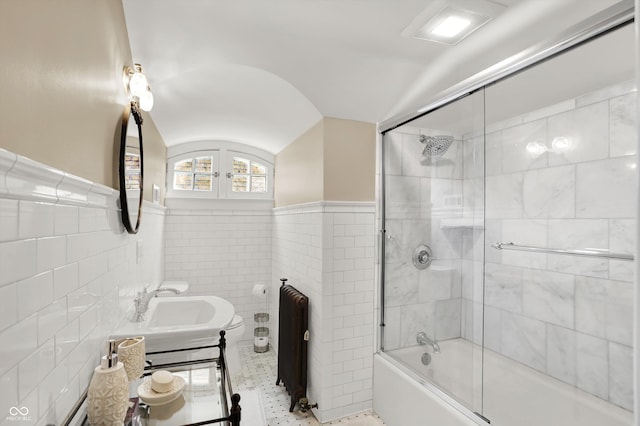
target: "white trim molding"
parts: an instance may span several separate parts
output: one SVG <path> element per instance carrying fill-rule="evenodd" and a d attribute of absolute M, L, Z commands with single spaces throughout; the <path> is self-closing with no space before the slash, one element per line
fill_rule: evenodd
<path fill-rule="evenodd" d="M 143 200 L 143 206 L 142 208 L 143 214 L 152 214 L 164 216 L 165 215 L 167 211 L 167 207 L 166 207 L 162 205 L 145 200 Z"/>
<path fill-rule="evenodd" d="M 119 210 L 118 201 L 119 192 L 114 189 L 65 172 L 0 148 L 0 195 L 6 198 L 44 202 L 63 205 L 86 206 L 115 210 Z"/>
<path fill-rule="evenodd" d="M 88 205 L 95 207 L 104 207 L 113 209 L 120 210 L 119 201 L 119 191 L 101 184 L 97 183 L 93 183 L 92 187 L 88 194 Z"/>
<path fill-rule="evenodd" d="M 6 176 L 8 171 L 12 168 L 15 163 L 17 159 L 17 155 L 6 150 L 0 148 L 0 194 L 4 194 L 8 193 L 8 188 L 6 182 Z"/>
<path fill-rule="evenodd" d="M 51 202 L 57 202 L 58 198 L 56 189 L 58 185 L 64 177 L 64 172 L 22 156 L 17 156 L 16 161 L 11 169 L 7 171 L 6 180 L 6 185 L 9 195 L 13 198 L 27 199 Z"/>
<path fill-rule="evenodd" d="M 296 214 L 311 213 L 375 213 L 376 205 L 374 201 L 369 202 L 351 201 L 319 201 L 315 202 L 312 202 L 274 208 L 273 211 L 274 215 Z"/>
<path fill-rule="evenodd" d="M 86 205 L 88 204 L 89 194 L 94 184 L 90 181 L 67 173 L 65 173 L 63 178 L 58 185 L 56 189 L 56 193 L 59 203 L 69 204 Z"/>
<path fill-rule="evenodd" d="M 165 199 L 165 203 L 171 214 L 177 211 L 191 210 L 194 211 L 222 211 L 226 212 L 231 211 L 270 211 L 273 207 L 273 200 L 229 199 L 221 199 L 189 198 L 180 198 L 174 197 Z"/>

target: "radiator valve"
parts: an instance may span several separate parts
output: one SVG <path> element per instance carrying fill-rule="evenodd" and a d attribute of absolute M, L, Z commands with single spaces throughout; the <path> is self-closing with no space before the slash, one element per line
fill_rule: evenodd
<path fill-rule="evenodd" d="M 318 408 L 318 404 L 317 403 L 310 405 L 308 399 L 305 397 L 299 399 L 299 401 L 300 411 L 305 412 L 310 409 L 314 408 Z"/>

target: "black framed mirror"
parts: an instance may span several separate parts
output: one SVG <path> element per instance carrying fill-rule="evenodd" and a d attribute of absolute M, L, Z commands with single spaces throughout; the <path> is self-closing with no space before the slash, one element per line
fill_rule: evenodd
<path fill-rule="evenodd" d="M 119 160 L 119 180 L 122 223 L 129 234 L 136 234 L 140 226 L 142 209 L 143 193 L 143 159 L 142 116 L 136 104 L 131 103 L 125 107 L 122 118 Z"/>

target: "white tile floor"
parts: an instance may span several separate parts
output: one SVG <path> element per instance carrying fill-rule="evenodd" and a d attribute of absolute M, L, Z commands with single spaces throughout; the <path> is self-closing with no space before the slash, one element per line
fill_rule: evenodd
<path fill-rule="evenodd" d="M 239 347 L 242 364 L 242 372 L 231 378 L 235 391 L 242 395 L 242 390 L 258 389 L 260 392 L 268 426 L 304 426 L 309 425 L 316 426 L 321 425 L 309 410 L 305 413 L 297 411 L 289 413 L 290 397 L 283 385 L 276 386 L 275 382 L 277 378 L 277 359 L 273 350 L 263 353 L 255 353 L 252 346 Z M 368 426 L 384 425 L 381 419 L 372 412 L 363 413 L 324 424 L 331 425 Z"/>

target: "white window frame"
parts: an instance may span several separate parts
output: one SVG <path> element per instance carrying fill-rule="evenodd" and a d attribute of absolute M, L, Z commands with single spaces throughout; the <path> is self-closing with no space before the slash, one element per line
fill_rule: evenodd
<path fill-rule="evenodd" d="M 242 199 L 273 199 L 273 168 L 272 164 L 268 163 L 263 159 L 249 154 L 245 152 L 238 151 L 226 150 L 225 155 L 222 159 L 225 169 L 226 167 L 225 178 L 228 181 L 223 186 L 225 191 L 224 198 Z M 266 168 L 267 192 L 234 192 L 232 186 L 234 173 L 233 164 L 234 157 L 238 157 L 252 162 L 258 163 Z"/>
<path fill-rule="evenodd" d="M 204 141 L 187 143 L 171 147 L 168 150 L 166 193 L 167 198 L 182 199 L 222 199 L 245 200 L 273 200 L 274 166 L 275 157 L 271 154 L 256 148 L 247 145 L 223 141 Z M 212 171 L 219 171 L 218 175 L 212 178 L 212 191 L 181 190 L 173 189 L 175 163 L 186 159 L 195 158 L 202 156 L 212 156 Z M 267 168 L 267 192 L 232 192 L 233 162 L 233 157 L 240 157 L 261 164 Z"/>
<path fill-rule="evenodd" d="M 167 197 L 171 197 L 180 198 L 184 197 L 191 198 L 219 198 L 219 182 L 221 173 L 220 168 L 220 151 L 216 150 L 205 150 L 207 151 L 189 152 L 173 157 L 168 160 L 167 175 Z M 175 173 L 175 164 L 185 160 L 198 158 L 196 157 L 212 157 L 212 187 L 211 191 L 195 190 L 188 190 L 174 189 Z"/>

